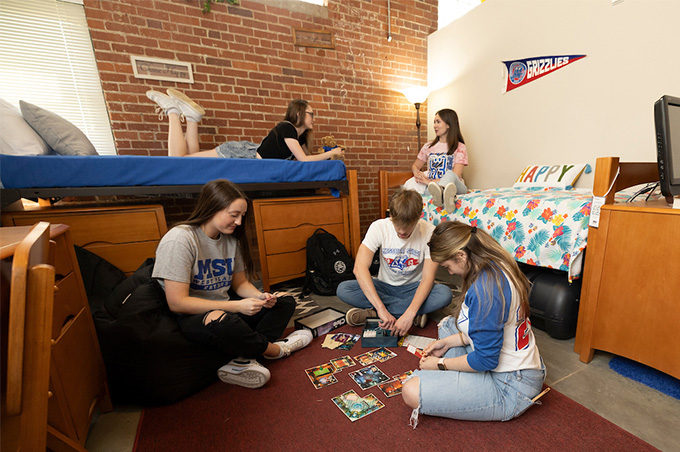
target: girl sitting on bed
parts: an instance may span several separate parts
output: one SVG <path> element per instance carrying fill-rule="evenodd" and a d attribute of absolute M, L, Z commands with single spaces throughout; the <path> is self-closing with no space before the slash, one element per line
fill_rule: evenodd
<path fill-rule="evenodd" d="M 419 413 L 464 420 L 509 420 L 520 415 L 534 403 L 534 399 L 541 391 L 545 376 L 545 370 L 529 321 L 529 283 L 510 254 L 494 239 L 483 230 L 458 222 L 447 221 L 438 225 L 432 233 L 429 243 L 431 258 L 449 272 L 463 276 L 463 286 L 458 301 L 458 313 L 443 319 L 439 325 L 439 339 L 425 347 L 419 370 L 404 385 L 402 394 L 406 404 L 415 410 L 410 418 L 415 429 Z"/>
<path fill-rule="evenodd" d="M 218 376 L 224 382 L 251 388 L 262 387 L 270 378 L 270 371 L 255 360 L 262 356 L 269 359 L 282 358 L 308 345 L 313 338 L 309 330 L 296 330 L 284 339 L 280 338 L 295 310 L 295 301 L 290 297 L 279 298 L 274 294 L 260 292 L 248 279 L 253 273 L 253 264 L 243 223 L 247 208 L 247 198 L 235 184 L 226 180 L 213 180 L 203 187 L 194 211 L 186 221 L 168 231 L 158 245 L 153 275 L 164 289 L 170 310 L 177 314 L 181 330 L 188 339 L 206 346 L 215 347 L 226 355 L 239 357 L 218 369 Z M 231 300 L 229 294 L 230 288 L 242 299 Z"/>
<path fill-rule="evenodd" d="M 300 161 L 315 161 L 331 159 L 335 155 L 343 155 L 344 151 L 338 147 L 321 154 L 308 155 L 308 141 L 314 122 L 314 113 L 308 102 L 300 99 L 293 100 L 288 106 L 284 120 L 275 126 L 264 139 L 260 145 L 245 141 L 224 143 L 214 149 L 206 151 L 199 151 L 198 124 L 206 112 L 203 108 L 183 93 L 173 88 L 168 88 L 166 94 L 153 90 L 147 91 L 147 97 L 157 103 L 161 119 L 164 114 L 168 116 L 169 124 L 168 140 L 169 156 L 283 159 L 296 159 Z M 187 120 L 186 134 L 182 133 L 181 119 L 182 115 Z"/>
<path fill-rule="evenodd" d="M 440 207 L 444 206 L 447 211 L 455 210 L 455 203 L 456 195 L 467 193 L 467 188 L 462 178 L 463 167 L 468 165 L 467 150 L 460 130 L 458 117 L 455 111 L 450 109 L 442 109 L 435 114 L 434 124 L 435 138 L 423 146 L 411 167 L 414 177 L 405 182 L 405 188 L 413 189 L 423 194 L 428 190 L 432 195 L 434 204 Z M 420 170 L 426 163 L 429 171 L 425 173 Z"/>

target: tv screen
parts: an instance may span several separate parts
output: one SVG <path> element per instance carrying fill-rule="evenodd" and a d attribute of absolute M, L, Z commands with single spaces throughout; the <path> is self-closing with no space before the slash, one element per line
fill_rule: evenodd
<path fill-rule="evenodd" d="M 673 201 L 673 196 L 680 196 L 680 98 L 665 95 L 655 103 L 654 109 L 657 144 L 657 159 L 659 170 L 660 184 L 662 193 L 666 198 L 666 200 L 670 205 Z"/>

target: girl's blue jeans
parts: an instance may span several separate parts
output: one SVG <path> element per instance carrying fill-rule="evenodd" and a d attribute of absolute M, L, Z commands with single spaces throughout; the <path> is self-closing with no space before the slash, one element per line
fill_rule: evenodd
<path fill-rule="evenodd" d="M 544 365 L 542 369 L 531 369 L 506 372 L 470 372 L 427 370 L 418 370 L 413 374 L 420 379 L 420 405 L 419 412 L 425 414 L 463 420 L 492 421 L 507 421 L 520 415 L 535 403 L 531 400 L 541 392 L 546 373 Z M 439 339 L 459 333 L 455 318 L 447 317 L 439 324 Z M 472 346 L 450 348 L 444 356 L 448 358 L 465 355 L 472 351 Z"/>

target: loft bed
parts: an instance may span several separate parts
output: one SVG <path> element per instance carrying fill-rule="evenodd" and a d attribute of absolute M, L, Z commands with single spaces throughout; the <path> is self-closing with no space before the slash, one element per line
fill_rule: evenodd
<path fill-rule="evenodd" d="M 278 193 L 284 195 L 293 190 L 313 190 L 325 188 L 351 193 L 344 163 L 339 161 L 305 162 L 274 160 L 133 156 L 62 156 L 58 155 L 30 156 L 0 155 L 0 167 L 1 201 L 4 208 L 22 198 L 35 199 L 92 196 L 144 196 L 198 193 L 207 181 L 222 178 L 231 180 L 247 193 Z"/>
<path fill-rule="evenodd" d="M 327 222 L 323 213 L 314 211 L 323 198 L 327 202 L 338 200 L 340 212 L 333 221 L 339 221 L 338 230 L 342 232 L 340 239 L 354 256 L 359 244 L 359 220 L 356 170 L 347 170 L 343 161 L 304 162 L 280 160 L 130 156 L 62 156 L 58 155 L 30 156 L 0 155 L 0 176 L 3 225 L 17 224 L 16 217 L 22 214 L 36 218 L 68 210 L 60 207 L 48 207 L 52 213 L 12 212 L 17 209 L 22 210 L 20 198 L 39 199 L 103 196 L 140 196 L 146 199 L 150 197 L 185 196 L 198 193 L 206 182 L 216 179 L 227 179 L 237 184 L 255 203 L 273 198 L 279 199 L 296 213 L 292 216 L 298 223 L 288 219 L 286 228 L 297 228 L 301 238 L 312 225 L 323 225 Z M 79 219 L 81 223 L 88 220 L 87 244 L 112 242 L 111 234 L 99 231 L 93 220 Z M 256 224 L 264 230 L 278 229 L 278 217 L 263 224 L 258 221 L 258 209 L 253 209 Z M 304 242 L 295 242 L 287 252 L 295 254 L 295 258 L 300 261 L 300 249 L 304 255 Z M 144 246 L 144 256 L 125 256 L 125 261 L 142 262 L 148 255 L 148 246 Z M 120 239 L 116 244 L 128 250 L 134 246 L 132 239 Z M 102 207 L 80 209 L 85 217 Z M 261 254 L 260 264 L 266 265 L 266 256 Z M 163 227 L 154 226 L 162 235 Z M 158 241 L 159 236 L 147 240 Z"/>
<path fill-rule="evenodd" d="M 436 224 L 448 220 L 454 220 L 482 228 L 496 239 L 516 260 L 532 282 L 536 293 L 532 299 L 532 319 L 540 319 L 535 325 L 546 330 L 551 336 L 564 339 L 575 335 L 581 289 L 581 277 L 586 245 L 588 238 L 592 194 L 589 190 L 577 189 L 564 190 L 560 189 L 527 190 L 510 188 L 475 190 L 457 197 L 455 212 L 448 212 L 434 205 L 429 194 L 423 195 L 424 206 L 423 217 L 426 221 Z M 595 176 L 594 193 L 605 194 L 619 167 L 620 173 L 613 188 L 606 198 L 608 203 L 613 203 L 615 199 L 623 201 L 631 195 L 620 190 L 642 183 L 658 181 L 658 171 L 655 163 L 629 163 L 616 166 L 611 163 L 615 158 L 598 159 Z M 386 212 L 390 189 L 399 186 L 413 175 L 409 172 L 394 172 L 380 171 L 378 177 L 379 205 L 382 215 Z M 554 300 L 537 300 L 539 289 L 546 297 Z"/>

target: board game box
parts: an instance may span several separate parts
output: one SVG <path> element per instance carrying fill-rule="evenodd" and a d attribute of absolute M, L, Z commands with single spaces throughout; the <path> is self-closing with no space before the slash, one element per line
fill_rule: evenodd
<path fill-rule="evenodd" d="M 295 320 L 294 323 L 296 329 L 307 329 L 311 331 L 314 337 L 322 336 L 330 331 L 340 327 L 346 324 L 345 313 L 344 313 L 332 308 L 326 308 L 317 312 Z"/>

